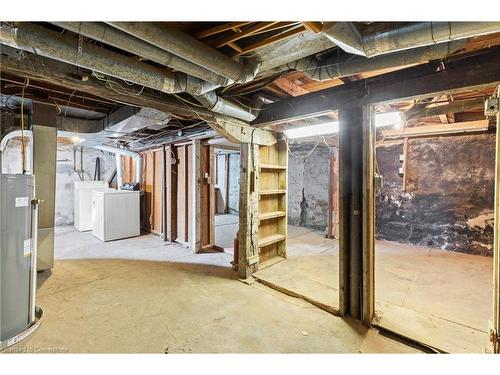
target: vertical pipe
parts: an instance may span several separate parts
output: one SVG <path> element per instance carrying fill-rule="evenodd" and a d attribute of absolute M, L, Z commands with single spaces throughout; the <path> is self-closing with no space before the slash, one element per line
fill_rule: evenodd
<path fill-rule="evenodd" d="M 116 169 L 117 189 L 120 190 L 123 183 L 123 178 L 122 161 L 122 157 L 120 154 L 116 153 L 115 155 L 116 165 Z"/>
<path fill-rule="evenodd" d="M 38 209 L 39 201 L 36 197 L 32 196 L 32 217 L 31 222 L 32 244 L 31 260 L 30 281 L 30 324 L 35 321 L 36 305 L 37 272 L 37 254 L 38 238 L 37 234 L 38 228 Z M 33 175 L 33 180 L 36 183 L 34 176 Z M 35 188 L 33 188 L 33 195 Z"/>
<path fill-rule="evenodd" d="M 135 172 L 135 182 L 140 183 L 141 183 L 142 175 L 142 157 L 138 156 L 134 158 L 135 160 L 135 167 L 136 165 Z"/>

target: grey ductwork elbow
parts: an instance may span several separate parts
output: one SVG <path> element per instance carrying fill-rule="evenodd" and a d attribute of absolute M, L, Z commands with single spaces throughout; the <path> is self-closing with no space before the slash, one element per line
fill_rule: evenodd
<path fill-rule="evenodd" d="M 372 57 L 384 54 L 463 39 L 494 33 L 500 31 L 500 22 L 415 22 L 406 24 L 382 31 L 363 34 L 359 31 L 357 25 L 351 22 L 332 22 L 324 24 L 323 33 L 326 36 L 334 43 L 346 52 L 367 57 Z"/>
<path fill-rule="evenodd" d="M 195 96 L 196 100 L 209 109 L 213 112 L 229 116 L 248 122 L 252 122 L 256 118 L 256 114 L 251 113 L 250 109 L 247 110 L 224 99 L 219 97 L 214 92 L 210 92 L 203 95 Z"/>
<path fill-rule="evenodd" d="M 465 46 L 465 41 L 452 42 L 418 48 L 370 58 L 360 57 L 355 57 L 342 62 L 337 62 L 337 57 L 325 58 L 318 59 L 317 57 L 311 56 L 293 62 L 286 65 L 286 68 L 301 71 L 310 78 L 315 80 L 322 81 L 330 79 L 343 77 L 370 71 L 393 68 L 394 67 L 424 63 L 433 60 L 442 59 L 459 50 Z"/>

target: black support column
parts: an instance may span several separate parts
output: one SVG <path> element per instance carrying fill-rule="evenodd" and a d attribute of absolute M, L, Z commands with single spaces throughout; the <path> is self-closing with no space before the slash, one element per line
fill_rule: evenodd
<path fill-rule="evenodd" d="M 362 316 L 363 280 L 363 186 L 363 106 L 339 110 L 340 127 L 339 136 L 339 183 L 340 205 L 339 209 L 340 217 L 340 281 L 341 287 L 340 310 L 343 315 L 347 315 L 360 320 Z"/>

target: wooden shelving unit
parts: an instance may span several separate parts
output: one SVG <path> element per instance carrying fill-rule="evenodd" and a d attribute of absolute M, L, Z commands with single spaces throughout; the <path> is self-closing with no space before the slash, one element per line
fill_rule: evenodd
<path fill-rule="evenodd" d="M 259 263 L 267 262 L 272 259 L 285 258 L 286 254 L 287 218 L 287 177 L 288 155 L 287 147 L 285 141 L 280 141 L 272 146 L 259 146 L 259 225 L 258 229 Z"/>

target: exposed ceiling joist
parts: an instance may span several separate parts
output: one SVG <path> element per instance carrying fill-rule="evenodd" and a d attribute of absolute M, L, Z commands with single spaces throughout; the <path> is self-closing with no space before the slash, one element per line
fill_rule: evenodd
<path fill-rule="evenodd" d="M 278 23 L 279 22 L 260 22 L 255 25 L 250 27 L 246 29 L 228 36 L 222 38 L 216 41 L 213 46 L 216 48 L 222 47 L 227 44 L 244 38 L 252 35 L 259 31 L 266 29 L 268 27 Z"/>
<path fill-rule="evenodd" d="M 381 133 L 384 139 L 395 139 L 415 137 L 432 136 L 461 133 L 485 131 L 488 130 L 489 120 L 478 120 L 480 121 L 463 122 L 451 124 L 435 124 L 416 127 L 407 127 L 403 129 L 393 129 L 382 131 Z"/>
<path fill-rule="evenodd" d="M 246 21 L 244 22 L 237 22 L 225 23 L 222 25 L 217 26 L 204 30 L 201 31 L 195 34 L 195 37 L 199 39 L 204 38 L 222 33 L 226 31 L 250 24 L 251 22 Z"/>

